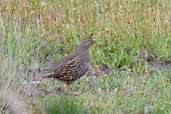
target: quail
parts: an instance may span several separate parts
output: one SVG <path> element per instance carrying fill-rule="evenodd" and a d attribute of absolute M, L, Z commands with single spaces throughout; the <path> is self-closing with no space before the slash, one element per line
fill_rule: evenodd
<path fill-rule="evenodd" d="M 87 38 L 81 41 L 79 45 L 75 50 L 75 52 L 74 52 L 69 55 L 65 57 L 58 63 L 53 65 L 53 67 L 51 69 L 51 73 L 47 74 L 49 75 L 44 76 L 44 78 L 53 78 L 67 83 L 68 84 L 79 79 L 81 77 L 88 71 L 89 67 L 90 58 L 89 57 L 89 49 L 92 44 L 94 44 L 94 42 L 91 38 Z"/>

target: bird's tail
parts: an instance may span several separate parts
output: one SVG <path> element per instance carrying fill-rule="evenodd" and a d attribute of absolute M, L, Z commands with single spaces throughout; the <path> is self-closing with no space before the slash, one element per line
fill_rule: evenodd
<path fill-rule="evenodd" d="M 50 69 L 52 68 L 41 68 L 38 73 L 38 75 L 42 78 L 53 78 L 54 74 L 54 72 Z"/>
<path fill-rule="evenodd" d="M 27 72 L 31 73 L 34 77 L 34 75 L 37 75 L 42 78 L 52 78 L 54 75 L 53 70 L 52 72 L 51 68 L 39 68 L 37 69 L 32 69 Z"/>
<path fill-rule="evenodd" d="M 49 74 L 45 74 L 41 77 L 44 78 L 53 78 L 54 77 L 54 73 L 47 73 Z"/>

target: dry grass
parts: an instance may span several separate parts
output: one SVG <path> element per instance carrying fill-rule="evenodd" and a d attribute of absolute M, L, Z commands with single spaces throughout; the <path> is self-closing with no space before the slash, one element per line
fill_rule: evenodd
<path fill-rule="evenodd" d="M 30 102 L 28 97 L 25 96 L 22 92 L 24 88 L 23 82 L 25 74 L 23 72 L 19 72 L 17 68 L 16 64 L 13 60 L 6 57 L 7 58 L 3 58 L 0 65 L 1 69 L 0 79 L 0 112 L 3 114 L 31 114 L 32 112 L 32 107 L 31 102 Z"/>

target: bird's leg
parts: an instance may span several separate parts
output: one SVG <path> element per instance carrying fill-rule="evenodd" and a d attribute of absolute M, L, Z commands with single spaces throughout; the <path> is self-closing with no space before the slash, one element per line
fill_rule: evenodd
<path fill-rule="evenodd" d="M 66 92 L 72 89 L 70 83 L 65 83 L 64 85 L 64 89 Z"/>
<path fill-rule="evenodd" d="M 65 89 L 64 92 L 65 94 L 67 94 L 67 95 L 72 95 L 72 96 L 79 96 L 81 93 L 80 92 L 74 92 L 74 91 L 72 91 L 71 83 L 66 83 L 64 84 L 64 88 Z M 72 91 L 72 92 L 71 91 Z"/>

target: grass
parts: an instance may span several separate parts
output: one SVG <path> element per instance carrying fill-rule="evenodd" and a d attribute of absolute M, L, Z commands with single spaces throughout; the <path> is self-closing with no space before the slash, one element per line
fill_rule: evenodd
<path fill-rule="evenodd" d="M 79 0 L 72 0 L 64 1 L 58 0 L 42 1 L 26 0 L 22 1 L 18 0 L 0 0 L 0 7 L 0 72 L 0 99 L 0 111 L 5 114 L 10 113 L 18 114 L 21 113 L 32 113 L 39 114 L 43 113 L 52 114 L 105 114 L 139 114 L 143 113 L 147 114 L 151 113 L 156 114 L 166 114 L 171 113 L 170 105 L 171 95 L 170 89 L 171 85 L 170 70 L 160 70 L 151 74 L 148 73 L 148 66 L 146 61 L 143 61 L 137 56 L 141 49 L 147 48 L 152 50 L 158 59 L 171 60 L 171 33 L 171 4 L 170 0 L 149 0 L 145 1 L 139 0 L 108 0 L 104 1 L 92 0 L 85 1 Z M 97 77 L 84 77 L 77 81 L 71 85 L 72 90 L 81 93 L 79 96 L 75 96 L 62 94 L 58 95 L 50 95 L 39 98 L 25 98 L 26 95 L 21 93 L 29 85 L 23 85 L 24 81 L 30 81 L 33 77 L 26 72 L 27 70 L 44 66 L 47 58 L 52 62 L 57 62 L 64 56 L 73 51 L 75 47 L 81 39 L 88 36 L 90 33 L 94 33 L 94 39 L 97 43 L 90 49 L 91 59 L 91 64 L 97 66 L 104 63 L 110 65 L 113 69 L 118 68 L 125 68 L 125 71 L 116 72 L 113 70 L 109 75 Z M 16 99 L 17 104 L 15 108 L 10 99 Z M 56 83 L 56 86 L 63 86 L 63 83 Z M 45 85 L 55 87 L 52 84 L 46 83 Z M 31 85 L 32 89 L 37 87 Z M 13 95 L 8 97 L 7 93 Z M 28 99 L 30 103 L 25 103 Z M 23 109 L 30 109 L 29 111 Z"/>

